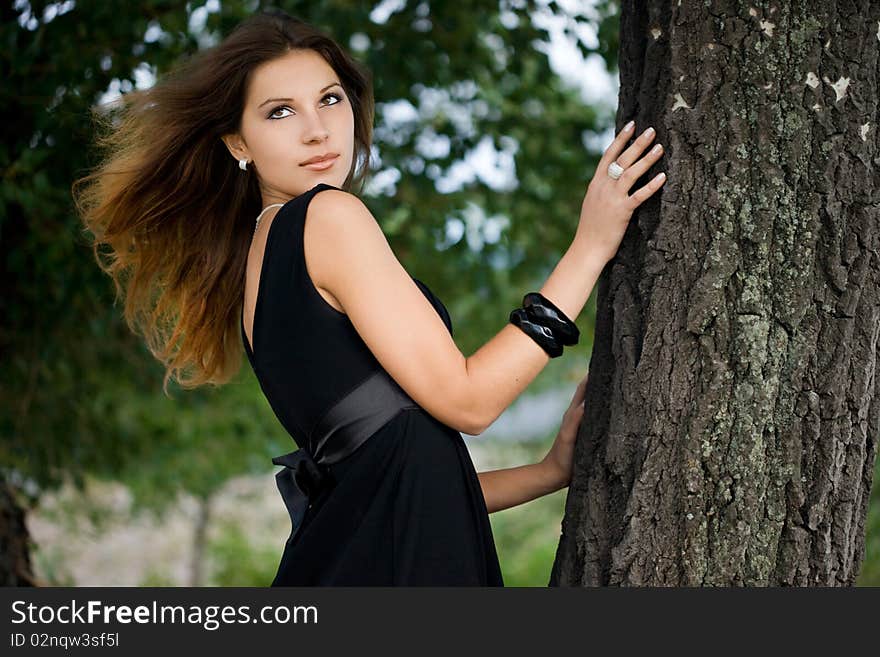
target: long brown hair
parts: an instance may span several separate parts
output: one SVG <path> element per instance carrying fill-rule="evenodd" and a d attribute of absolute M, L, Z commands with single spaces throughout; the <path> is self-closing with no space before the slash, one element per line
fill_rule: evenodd
<path fill-rule="evenodd" d="M 372 75 L 331 38 L 312 26 L 273 7 L 243 20 L 221 43 L 186 58 L 149 88 L 126 93 L 109 107 L 92 108 L 97 146 L 106 151 L 97 167 L 71 185 L 75 206 L 86 228 L 93 234 L 92 245 L 97 264 L 113 279 L 117 297 L 125 296 L 124 319 L 135 333 L 142 332 L 150 351 L 165 365 L 164 392 L 172 375 L 184 389 L 228 382 L 240 370 L 243 350 L 239 324 L 250 239 L 263 201 L 255 172 L 242 173 L 220 136 L 239 131 L 249 78 L 255 68 L 294 49 L 313 49 L 335 70 L 353 107 L 355 148 L 352 166 L 342 188 L 349 192 L 359 183 L 361 192 L 368 172 L 374 110 Z"/>

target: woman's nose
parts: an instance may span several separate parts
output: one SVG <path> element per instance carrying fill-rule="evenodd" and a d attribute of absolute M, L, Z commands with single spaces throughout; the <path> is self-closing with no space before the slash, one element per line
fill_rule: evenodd
<path fill-rule="evenodd" d="M 308 126 L 305 133 L 305 137 L 307 141 L 317 140 L 322 141 L 326 139 L 329 134 L 329 132 L 318 117 L 312 117 L 309 121 Z"/>

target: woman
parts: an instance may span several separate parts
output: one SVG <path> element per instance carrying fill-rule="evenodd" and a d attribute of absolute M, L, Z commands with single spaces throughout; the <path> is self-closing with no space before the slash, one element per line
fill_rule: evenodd
<path fill-rule="evenodd" d="M 539 463 L 476 474 L 460 432 L 478 434 L 520 395 L 550 359 L 579 338 L 574 323 L 606 262 L 615 254 L 632 212 L 663 184 L 658 177 L 630 196 L 627 189 L 661 156 L 657 152 L 638 159 L 653 137 L 647 133 L 624 151 L 633 126 L 629 125 L 608 148 L 585 197 L 574 241 L 540 291 L 526 295 L 503 329 L 469 358 L 456 349 L 448 310 L 423 282 L 411 277 L 394 256 L 375 218 L 352 190 L 367 174 L 373 115 L 371 77 L 329 37 L 281 11 L 269 10 L 246 19 L 222 43 L 189 59 L 149 89 L 126 94 L 120 117 L 103 117 L 108 130 L 100 140 L 110 153 L 97 171 L 74 184 L 88 184 L 76 200 L 84 222 L 94 235 L 97 260 L 126 294 L 125 317 L 134 330 L 142 330 L 153 353 L 166 365 L 165 385 L 172 375 L 185 387 L 228 382 L 240 367 L 242 347 L 272 408 L 300 449 L 275 458 L 278 485 L 293 524 L 273 585 L 453 585 L 504 586 L 487 515 L 563 488 L 570 482 L 574 439 L 582 414 L 586 378 L 579 384 L 550 451 Z M 101 244 L 112 249 L 109 263 L 97 256 Z"/>

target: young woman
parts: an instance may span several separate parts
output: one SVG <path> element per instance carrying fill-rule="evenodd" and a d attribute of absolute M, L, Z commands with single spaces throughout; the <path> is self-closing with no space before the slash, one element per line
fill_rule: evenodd
<path fill-rule="evenodd" d="M 96 258 L 120 290 L 126 286 L 125 317 L 166 367 L 165 385 L 173 375 L 185 387 L 228 382 L 237 372 L 243 348 L 269 403 L 300 449 L 272 460 L 284 468 L 275 476 L 293 525 L 273 585 L 504 585 L 487 514 L 559 490 L 570 482 L 574 439 L 582 414 L 586 378 L 579 384 L 550 451 L 539 463 L 476 474 L 460 432 L 480 434 L 520 395 L 546 364 L 579 338 L 574 323 L 604 266 L 616 252 L 633 210 L 663 185 L 659 177 L 629 196 L 628 189 L 661 155 L 657 151 L 641 157 L 653 136 L 647 132 L 626 148 L 634 127 L 630 123 L 607 149 L 585 196 L 576 237 L 540 291 L 527 294 L 504 328 L 469 358 L 457 350 L 447 309 L 424 283 L 410 276 L 393 254 L 376 219 L 352 189 L 367 176 L 373 117 L 371 78 L 337 43 L 311 26 L 275 9 L 244 20 L 223 42 L 186 60 L 151 88 L 125 94 L 120 115 L 105 118 L 107 156 L 97 171 L 73 184 L 84 188 L 75 201 L 94 240 Z M 102 244 L 111 247 L 109 263 L 97 254 Z"/>

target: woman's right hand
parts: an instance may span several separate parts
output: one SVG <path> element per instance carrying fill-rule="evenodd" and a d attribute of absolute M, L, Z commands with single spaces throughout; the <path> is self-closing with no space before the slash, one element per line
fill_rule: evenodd
<path fill-rule="evenodd" d="M 599 162 L 595 176 L 591 181 L 583 201 L 575 240 L 584 242 L 589 250 L 596 253 L 607 262 L 616 254 L 634 210 L 658 190 L 665 181 L 665 174 L 659 174 L 630 196 L 629 191 L 632 186 L 662 155 L 662 145 L 658 153 L 651 149 L 645 157 L 640 157 L 654 139 L 655 133 L 642 134 L 624 151 L 626 143 L 634 132 L 634 126 L 628 130 L 624 128 L 607 148 Z M 608 166 L 615 161 L 625 170 L 617 181 L 608 174 Z"/>

